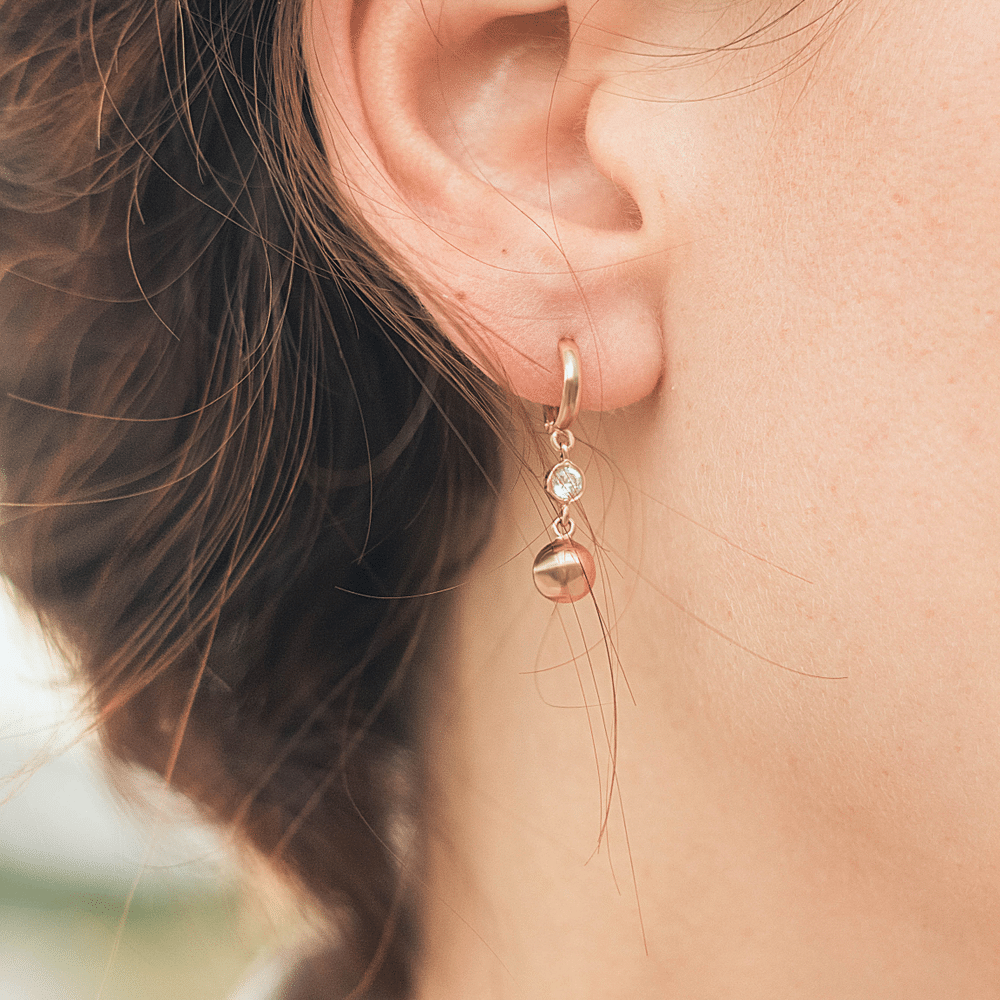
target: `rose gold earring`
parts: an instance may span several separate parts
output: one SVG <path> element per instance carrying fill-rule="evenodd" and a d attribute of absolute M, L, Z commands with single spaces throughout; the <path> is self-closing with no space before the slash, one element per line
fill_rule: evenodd
<path fill-rule="evenodd" d="M 545 490 L 561 509 L 551 526 L 557 537 L 540 551 L 534 561 L 533 576 L 536 587 L 543 596 L 557 603 L 572 603 L 590 594 L 596 578 L 596 568 L 592 554 L 572 538 L 576 526 L 569 514 L 570 505 L 578 501 L 583 493 L 585 485 L 583 473 L 568 457 L 576 439 L 570 428 L 579 413 L 581 368 L 579 352 L 573 339 L 561 339 L 558 344 L 563 363 L 563 390 L 559 408 L 544 406 L 545 430 L 560 458 L 545 476 Z"/>

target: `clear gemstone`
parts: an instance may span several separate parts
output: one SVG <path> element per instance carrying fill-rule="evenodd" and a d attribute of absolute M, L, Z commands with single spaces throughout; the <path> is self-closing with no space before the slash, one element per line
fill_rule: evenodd
<path fill-rule="evenodd" d="M 584 489 L 584 480 L 582 472 L 575 465 L 568 461 L 564 461 L 555 466 L 550 472 L 547 478 L 546 487 L 549 493 L 557 500 L 563 503 L 569 503 L 579 499 Z"/>

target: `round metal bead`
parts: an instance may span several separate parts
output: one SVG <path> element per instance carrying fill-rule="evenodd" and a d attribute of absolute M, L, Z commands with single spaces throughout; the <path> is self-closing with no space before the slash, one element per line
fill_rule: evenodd
<path fill-rule="evenodd" d="M 556 603 L 572 603 L 588 595 L 596 579 L 596 569 L 593 557 L 585 547 L 567 538 L 563 538 L 549 544 L 540 551 L 534 561 L 533 576 L 536 587 L 542 595 Z"/>

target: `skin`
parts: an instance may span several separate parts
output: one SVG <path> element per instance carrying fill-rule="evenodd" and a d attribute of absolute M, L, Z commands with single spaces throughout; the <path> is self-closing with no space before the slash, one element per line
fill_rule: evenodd
<path fill-rule="evenodd" d="M 520 455 L 542 471 L 550 457 L 527 437 L 514 446 L 495 539 L 457 598 L 451 652 L 428 692 L 428 859 L 420 1000 L 507 998 L 996 997 L 1000 992 L 1000 633 L 998 629 L 1000 433 L 1000 5 L 899 0 L 840 5 L 833 18 L 805 28 L 829 3 L 806 4 L 764 35 L 769 43 L 719 55 L 663 55 L 726 44 L 775 6 L 602 2 L 569 8 L 573 42 L 552 61 L 519 39 L 482 43 L 496 7 L 466 0 L 426 8 L 372 0 L 351 36 L 322 4 L 316 10 L 312 71 L 341 173 L 376 232 L 411 251 L 415 280 L 434 309 L 460 304 L 476 322 L 448 325 L 464 348 L 527 400 L 555 400 L 558 336 L 574 333 L 583 351 L 585 393 L 576 458 L 588 471 L 583 537 L 599 552 L 598 601 L 555 609 L 532 590 L 529 567 L 552 515 Z M 439 25 L 436 71 L 388 72 L 379 87 L 419 95 L 408 127 L 413 151 L 371 111 L 389 96 L 366 96 L 365 47 L 413 54 L 422 17 Z M 475 182 L 501 192 L 562 245 L 582 284 L 554 276 L 534 229 L 502 210 L 463 230 L 451 202 Z M 532 93 L 490 83 L 499 57 L 522 61 L 553 100 L 541 138 Z M 550 206 L 539 193 L 537 145 L 550 150 L 559 197 Z M 495 257 L 500 242 L 523 271 L 516 301 Z M 356 171 L 366 156 L 386 179 L 380 193 Z M 434 201 L 440 159 L 458 180 Z M 583 106 L 586 131 L 551 128 L 552 121 L 577 121 Z M 443 230 L 468 263 L 441 249 Z M 613 746 L 617 783 L 608 791 Z"/>

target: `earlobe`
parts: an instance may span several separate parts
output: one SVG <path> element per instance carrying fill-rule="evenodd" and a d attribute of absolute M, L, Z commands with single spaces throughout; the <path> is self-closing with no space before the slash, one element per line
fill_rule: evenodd
<path fill-rule="evenodd" d="M 582 406 L 600 410 L 629 404 L 652 391 L 661 377 L 662 355 L 657 289 L 645 270 L 651 253 L 635 201 L 598 170 L 588 152 L 588 108 L 600 78 L 579 56 L 569 59 L 579 31 L 570 8 L 525 1 L 498 3 L 487 0 L 369 0 L 348 12 L 339 0 L 316 0 L 306 20 L 306 54 L 313 96 L 337 183 L 354 198 L 361 216 L 397 253 L 420 295 L 448 335 L 494 378 L 528 400 L 551 403 L 560 393 L 559 339 L 568 336 L 577 341 L 588 377 Z"/>

